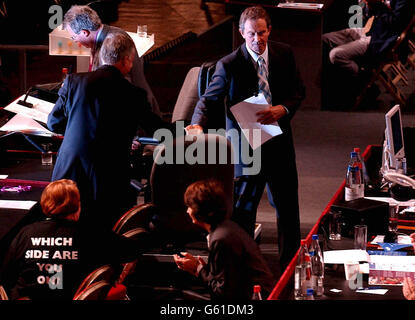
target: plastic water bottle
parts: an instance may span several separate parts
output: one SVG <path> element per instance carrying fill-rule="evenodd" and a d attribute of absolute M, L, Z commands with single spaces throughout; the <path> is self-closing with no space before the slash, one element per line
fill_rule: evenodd
<path fill-rule="evenodd" d="M 349 201 L 364 197 L 364 187 L 363 180 L 362 171 L 359 167 L 357 157 L 357 152 L 351 152 L 351 158 L 349 162 L 346 176 L 345 197 L 345 201 Z"/>
<path fill-rule="evenodd" d="M 312 289 L 312 272 L 311 261 L 306 242 L 305 240 L 301 240 L 301 245 L 299 253 L 295 270 L 294 289 L 294 295 L 296 300 L 303 300 L 306 299 L 307 289 Z"/>
<path fill-rule="evenodd" d="M 318 240 L 318 234 L 313 234 L 312 237 L 312 241 L 310 247 L 309 253 L 311 261 L 312 271 L 312 284 L 315 296 L 322 296 L 324 291 L 324 265 L 322 252 Z"/>
<path fill-rule="evenodd" d="M 363 178 L 363 182 L 365 186 L 367 186 L 369 182 L 369 178 L 365 164 L 365 163 L 361 157 L 360 150 L 360 148 L 354 148 L 354 152 L 356 152 L 357 156 L 357 163 L 362 172 Z"/>
<path fill-rule="evenodd" d="M 253 289 L 253 293 L 252 300 L 262 300 L 261 290 L 261 286 L 259 285 L 254 285 Z"/>

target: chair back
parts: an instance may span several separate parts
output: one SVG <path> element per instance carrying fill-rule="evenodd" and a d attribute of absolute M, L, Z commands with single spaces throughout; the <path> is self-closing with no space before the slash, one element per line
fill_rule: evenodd
<path fill-rule="evenodd" d="M 155 157 L 150 179 L 150 183 L 152 190 L 152 202 L 155 208 L 152 222 L 157 227 L 162 229 L 171 238 L 180 241 L 193 235 L 201 237 L 201 229 L 193 224 L 187 213 L 183 198 L 185 191 L 190 184 L 199 180 L 215 178 L 223 183 L 226 194 L 229 195 L 227 206 L 229 216 L 231 215 L 233 203 L 233 186 L 234 170 L 232 146 L 226 137 L 216 134 L 202 134 L 195 136 L 188 136 L 175 139 L 171 145 L 167 144 L 161 147 Z"/>
<path fill-rule="evenodd" d="M 3 286 L 0 285 L 0 300 L 9 300 L 8 296 Z"/>
<path fill-rule="evenodd" d="M 143 214 L 143 212 L 151 211 L 152 204 L 142 204 L 135 206 L 129 210 L 123 215 L 120 218 L 115 224 L 112 230 L 118 234 L 123 234 L 128 231 L 148 225 L 149 219 L 148 215 Z"/>
<path fill-rule="evenodd" d="M 172 117 L 172 122 L 180 121 L 184 121 L 185 125 L 189 124 L 192 118 L 193 112 L 196 105 L 199 99 L 198 88 L 198 79 L 200 67 L 194 67 L 189 70 L 186 76 L 181 89 L 178 96 L 173 112 Z"/>
<path fill-rule="evenodd" d="M 79 295 L 81 292 L 94 283 L 101 281 L 105 281 L 110 283 L 114 277 L 115 271 L 110 265 L 104 265 L 91 272 L 82 282 L 78 288 L 75 294 L 75 296 Z"/>
<path fill-rule="evenodd" d="M 105 300 L 111 288 L 111 284 L 105 280 L 101 280 L 101 281 L 96 282 L 87 287 L 79 293 L 78 294 L 74 296 L 73 300 Z"/>

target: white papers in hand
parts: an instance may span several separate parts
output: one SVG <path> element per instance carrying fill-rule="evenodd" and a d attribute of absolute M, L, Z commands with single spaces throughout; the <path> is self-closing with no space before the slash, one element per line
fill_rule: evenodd
<path fill-rule="evenodd" d="M 52 110 L 54 106 L 54 104 L 34 97 L 28 96 L 26 102 L 32 103 L 34 107 L 29 108 L 19 104 L 18 103 L 19 100 L 24 100 L 25 96 L 26 95 L 22 95 L 21 97 L 17 99 L 3 109 L 11 112 L 23 115 L 30 118 L 40 121 L 46 124 L 47 123 L 48 115 Z"/>
<path fill-rule="evenodd" d="M 28 210 L 32 208 L 36 203 L 36 201 L 30 201 L 10 200 L 0 200 L 0 208 L 11 209 L 19 209 Z"/>
<path fill-rule="evenodd" d="M 0 128 L 0 131 L 21 132 L 29 134 L 40 135 L 45 135 L 50 136 L 55 134 L 48 130 L 31 118 L 25 116 L 21 114 L 17 114 Z"/>
<path fill-rule="evenodd" d="M 258 123 L 256 113 L 269 107 L 269 105 L 261 92 L 258 96 L 253 96 L 231 107 L 230 109 L 249 143 L 252 149 L 254 150 L 273 137 L 282 134 L 282 131 L 277 122 L 273 124 L 265 125 Z"/>

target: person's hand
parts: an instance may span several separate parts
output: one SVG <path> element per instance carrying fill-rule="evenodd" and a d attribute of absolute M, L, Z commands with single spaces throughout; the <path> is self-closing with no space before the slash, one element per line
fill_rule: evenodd
<path fill-rule="evenodd" d="M 183 257 L 180 257 L 180 256 L 176 254 L 173 256 L 175 261 L 178 268 L 191 274 L 195 276 L 197 276 L 197 269 L 200 263 L 201 263 L 200 258 L 196 258 L 192 255 L 191 254 L 186 252 L 182 252 Z"/>
<path fill-rule="evenodd" d="M 415 285 L 412 281 L 411 279 L 406 277 L 403 282 L 403 293 L 404 297 L 408 300 L 415 300 Z"/>
<path fill-rule="evenodd" d="M 257 122 L 258 122 L 265 125 L 270 124 L 271 124 L 277 121 L 287 114 L 287 112 L 285 108 L 281 105 L 277 105 L 275 106 L 271 106 L 267 108 L 256 113 L 257 117 L 258 115 Z"/>
<path fill-rule="evenodd" d="M 199 125 L 193 124 L 195 125 L 189 125 L 185 128 L 186 134 L 191 135 L 195 135 L 202 134 L 203 132 L 203 128 Z"/>

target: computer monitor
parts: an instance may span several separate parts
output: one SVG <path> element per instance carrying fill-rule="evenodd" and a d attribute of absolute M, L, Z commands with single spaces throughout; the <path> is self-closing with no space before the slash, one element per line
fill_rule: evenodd
<path fill-rule="evenodd" d="M 389 167 L 391 168 L 398 169 L 398 160 L 402 160 L 405 156 L 404 145 L 402 123 L 400 105 L 395 105 L 385 116 L 386 121 L 386 125 L 385 136 L 388 148 L 389 156 Z"/>

